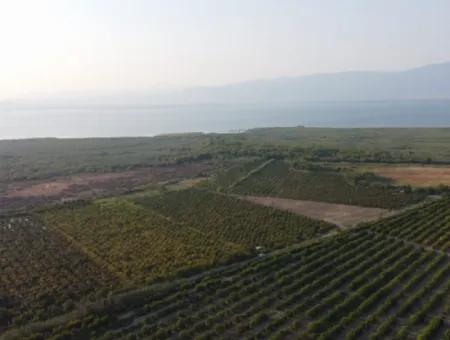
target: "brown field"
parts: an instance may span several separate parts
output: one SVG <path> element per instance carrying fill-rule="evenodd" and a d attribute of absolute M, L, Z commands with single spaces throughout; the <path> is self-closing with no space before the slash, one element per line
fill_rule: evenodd
<path fill-rule="evenodd" d="M 240 197 L 255 203 L 288 211 L 315 219 L 323 220 L 327 222 L 332 223 L 342 228 L 348 228 L 362 222 L 374 221 L 391 213 L 387 210 L 378 208 L 371 208 L 339 204 L 335 204 L 312 201 L 296 200 L 271 197 L 247 196 Z"/>
<path fill-rule="evenodd" d="M 87 199 L 112 195 L 123 194 L 149 184 L 153 184 L 166 181 L 171 181 L 187 179 L 191 179 L 194 184 L 197 177 L 207 175 L 212 168 L 212 165 L 208 163 L 193 163 L 191 164 L 153 167 L 112 173 L 95 173 L 81 174 L 69 177 L 59 178 L 37 181 L 22 181 L 13 183 L 6 187 L 4 191 L 0 193 L 0 213 L 10 210 L 15 210 L 44 204 L 70 200 Z"/>
<path fill-rule="evenodd" d="M 365 169 L 376 174 L 393 180 L 394 184 L 403 185 L 409 185 L 419 187 L 425 187 L 443 185 L 450 185 L 450 166 L 392 166 L 388 165 L 384 166 L 372 166 Z"/>

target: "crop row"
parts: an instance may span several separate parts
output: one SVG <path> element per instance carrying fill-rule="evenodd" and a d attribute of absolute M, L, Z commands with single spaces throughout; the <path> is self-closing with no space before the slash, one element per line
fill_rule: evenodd
<path fill-rule="evenodd" d="M 154 213 L 126 200 L 115 199 L 104 202 L 96 202 L 83 206 L 69 207 L 62 209 L 56 209 L 45 213 L 43 217 L 47 224 L 60 230 L 69 238 L 73 239 L 76 244 L 93 258 L 98 260 L 106 268 L 126 282 L 146 282 L 169 276 L 183 271 L 196 270 L 213 265 L 239 254 L 243 254 L 246 250 L 241 245 L 226 243 L 219 239 L 209 238 L 188 228 L 183 228 Z"/>
<path fill-rule="evenodd" d="M 192 280 L 187 280 L 143 295 L 131 303 L 123 302 L 121 306 L 105 307 L 102 313 L 86 315 L 83 319 L 53 329 L 45 335 L 63 334 L 69 338 L 76 338 L 88 333 L 102 339 L 172 338 L 227 339 L 243 338 L 252 339 L 268 338 L 273 339 L 297 338 L 308 339 L 358 339 L 413 338 L 430 339 L 443 337 L 448 328 L 450 261 L 446 255 L 422 249 L 412 244 L 361 229 L 316 241 L 308 245 L 298 246 L 275 252 L 264 257 L 251 260 L 245 265 L 227 267 Z M 95 318 L 103 320 L 101 325 L 88 326 Z"/>
<path fill-rule="evenodd" d="M 380 221 L 374 225 L 368 227 L 374 231 L 384 233 L 394 237 L 415 242 L 427 247 L 445 252 L 450 254 L 450 199 L 447 198 L 432 202 L 418 209 L 413 209 L 399 215 L 386 219 Z"/>
<path fill-rule="evenodd" d="M 249 247 L 275 248 L 309 239 L 333 230 L 333 226 L 325 222 L 314 220 L 291 213 L 261 206 L 235 198 L 202 190 L 190 189 L 191 190 L 176 191 L 167 193 L 162 196 L 151 197 L 138 201 L 141 205 L 156 211 L 173 220 L 195 229 L 209 238 L 219 238 L 226 242 L 234 244 L 242 244 Z"/>
<path fill-rule="evenodd" d="M 69 205 L 62 209 L 55 209 L 45 212 L 42 216 L 45 223 L 60 231 L 105 268 L 126 282 L 139 283 L 148 282 L 182 273 L 187 274 L 221 263 L 228 262 L 235 258 L 255 253 L 255 247 L 260 246 L 259 252 L 265 251 L 267 247 L 278 247 L 305 240 L 333 229 L 329 224 L 274 210 L 222 195 L 192 189 L 183 191 L 169 192 L 163 195 L 141 200 L 138 203 L 123 199 L 110 199 L 82 205 Z"/>
<path fill-rule="evenodd" d="M 273 196 L 293 199 L 322 201 L 326 202 L 394 209 L 400 208 L 419 201 L 423 198 L 423 194 L 412 192 L 406 192 L 397 188 L 388 186 L 370 185 L 363 185 L 354 182 L 341 172 L 322 170 L 313 171 L 301 170 L 294 170 L 289 168 L 288 164 L 282 161 L 274 161 L 262 169 L 238 184 L 234 187 L 233 192 L 243 195 L 250 195 Z"/>
<path fill-rule="evenodd" d="M 12 322 L 18 323 L 32 319 L 47 318 L 56 313 L 60 313 L 73 307 L 74 303 L 88 294 L 112 287 L 117 284 L 117 279 L 107 271 L 103 270 L 93 262 L 85 255 L 66 241 L 62 236 L 29 217 L 0 218 L 0 329 Z"/>

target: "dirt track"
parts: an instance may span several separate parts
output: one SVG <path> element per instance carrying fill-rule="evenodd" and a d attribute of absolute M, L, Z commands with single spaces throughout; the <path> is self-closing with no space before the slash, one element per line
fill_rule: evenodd
<path fill-rule="evenodd" d="M 272 197 L 243 196 L 242 198 L 258 204 L 273 207 L 309 217 L 326 221 L 343 228 L 350 227 L 358 223 L 376 220 L 391 213 L 388 210 L 376 208 L 371 208 L 339 204 L 334 204 L 314 201 L 310 201 L 287 199 Z"/>

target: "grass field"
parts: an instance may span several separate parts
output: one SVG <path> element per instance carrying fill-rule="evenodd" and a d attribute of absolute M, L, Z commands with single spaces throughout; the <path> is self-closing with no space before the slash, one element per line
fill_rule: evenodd
<path fill-rule="evenodd" d="M 157 286 L 118 297 L 113 303 L 104 302 L 101 311 L 80 314 L 75 318 L 52 327 L 43 324 L 35 326 L 33 334 L 48 337 L 56 335 L 71 339 L 83 339 L 94 336 L 100 339 L 126 339 L 150 337 L 156 339 L 179 338 L 212 339 L 259 338 L 276 339 L 447 339 L 450 335 L 450 261 L 448 255 L 441 251 L 442 247 L 424 246 L 400 235 L 393 236 L 381 229 L 388 227 L 369 226 L 277 251 L 241 264 L 226 266 L 194 278 L 177 281 L 167 285 Z M 439 211 L 441 220 L 450 217 L 450 200 L 444 200 L 413 210 L 397 218 L 395 225 L 400 230 L 409 230 L 411 221 L 418 225 L 429 220 L 429 215 Z M 433 221 L 424 225 L 438 237 L 449 238 L 446 229 L 438 226 Z M 26 333 L 21 333 L 22 339 L 27 339 Z M 424 210 L 428 212 L 415 217 Z"/>

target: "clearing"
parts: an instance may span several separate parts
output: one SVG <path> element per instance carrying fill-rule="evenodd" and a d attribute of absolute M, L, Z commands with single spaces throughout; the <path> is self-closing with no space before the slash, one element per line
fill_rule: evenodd
<path fill-rule="evenodd" d="M 193 185 L 198 181 L 198 177 L 202 178 L 210 172 L 213 167 L 211 163 L 203 162 L 197 163 L 150 167 L 119 172 L 103 173 L 88 173 L 80 174 L 68 177 L 60 177 L 44 180 L 32 180 L 17 181 L 9 184 L 5 190 L 0 193 L 0 213 L 10 210 L 15 210 L 29 208 L 39 205 L 64 201 L 69 201 L 81 199 L 90 199 L 100 197 L 124 194 L 147 185 L 157 184 L 166 181 L 176 181 L 190 179 Z"/>
<path fill-rule="evenodd" d="M 273 197 L 247 196 L 240 196 L 244 199 L 255 203 L 288 211 L 315 219 L 322 220 L 336 225 L 342 228 L 350 227 L 362 222 L 377 220 L 391 213 L 391 212 L 385 209 L 377 208 L 372 208 L 348 205 L 327 203 L 312 201 L 288 199 Z"/>
<path fill-rule="evenodd" d="M 426 187 L 442 185 L 450 185 L 450 166 L 411 166 L 397 165 L 395 166 L 389 165 L 383 166 L 372 166 L 366 169 L 378 175 L 391 179 L 395 184 L 402 185 L 409 185 L 419 187 Z"/>

